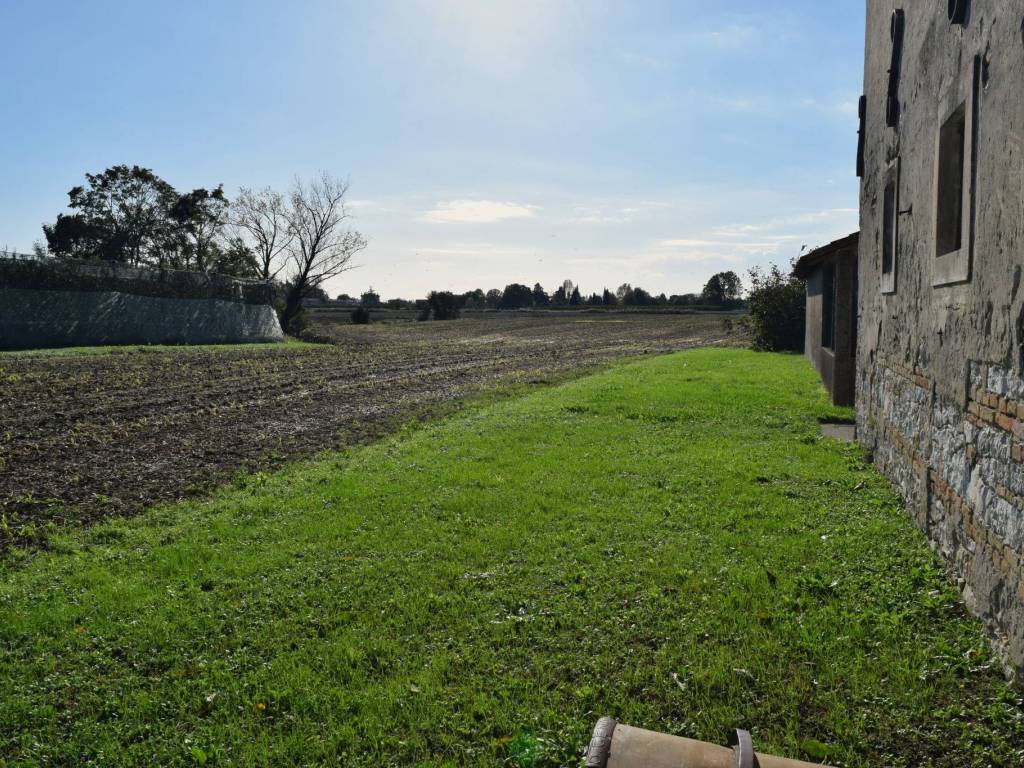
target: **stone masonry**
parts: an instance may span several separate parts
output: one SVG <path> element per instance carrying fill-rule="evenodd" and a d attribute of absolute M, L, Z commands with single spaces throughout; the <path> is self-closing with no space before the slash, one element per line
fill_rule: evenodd
<path fill-rule="evenodd" d="M 972 612 L 983 618 L 1010 674 L 1024 670 L 1024 291 L 1020 290 L 1024 257 L 1024 4 L 1019 0 L 978 0 L 944 3 L 868 0 L 865 68 L 856 398 L 859 440 L 873 453 L 875 463 L 899 489 L 920 528 L 943 559 Z"/>

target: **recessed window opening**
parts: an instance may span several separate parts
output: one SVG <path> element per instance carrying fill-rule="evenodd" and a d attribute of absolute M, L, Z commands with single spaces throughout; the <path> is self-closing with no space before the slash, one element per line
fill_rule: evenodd
<path fill-rule="evenodd" d="M 836 272 L 834 264 L 830 263 L 823 266 L 822 275 L 822 325 L 821 346 L 833 351 L 835 343 L 835 325 L 836 315 L 835 311 L 836 293 Z"/>
<path fill-rule="evenodd" d="M 897 203 L 896 188 L 895 181 L 891 181 L 886 185 L 884 193 L 882 262 L 882 275 L 892 275 L 894 267 L 896 246 Z"/>
<path fill-rule="evenodd" d="M 966 130 L 966 105 L 962 104 L 941 127 L 939 141 L 939 159 L 937 183 L 937 208 L 936 255 L 940 256 L 960 250 L 963 240 L 964 167 Z"/>
<path fill-rule="evenodd" d="M 888 76 L 888 81 L 886 107 L 886 124 L 890 127 L 895 127 L 899 124 L 900 106 L 898 93 L 904 40 L 905 16 L 903 9 L 895 9 L 892 16 L 890 33 L 892 41 L 891 60 Z"/>

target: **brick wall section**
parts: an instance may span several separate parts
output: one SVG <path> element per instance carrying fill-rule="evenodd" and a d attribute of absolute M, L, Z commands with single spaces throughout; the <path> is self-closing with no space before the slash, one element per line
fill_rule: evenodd
<path fill-rule="evenodd" d="M 874 461 L 902 493 L 916 521 L 937 553 L 941 555 L 970 609 L 984 620 L 1010 673 L 1024 665 L 1024 513 L 1024 381 L 999 366 L 971 363 L 969 397 L 966 408 L 959 407 L 942 397 L 927 369 L 878 355 L 873 370 L 862 372 L 861 393 L 871 395 L 859 403 L 861 428 L 874 446 Z"/>

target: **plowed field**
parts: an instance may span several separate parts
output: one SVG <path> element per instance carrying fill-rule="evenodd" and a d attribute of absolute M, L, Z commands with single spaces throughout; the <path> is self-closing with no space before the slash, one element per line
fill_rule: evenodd
<path fill-rule="evenodd" d="M 403 421 L 489 387 L 512 382 L 544 383 L 547 378 L 594 366 L 619 357 L 662 353 L 729 340 L 721 315 L 570 315 L 512 316 L 497 314 L 445 323 L 404 323 L 357 326 L 321 318 L 314 332 L 331 343 L 311 346 L 132 349 L 94 354 L 0 355 L 0 549 L 19 543 L 45 542 L 54 530 L 111 515 L 130 514 L 151 503 L 206 493 L 244 470 L 264 470 L 287 460 L 379 436 Z"/>

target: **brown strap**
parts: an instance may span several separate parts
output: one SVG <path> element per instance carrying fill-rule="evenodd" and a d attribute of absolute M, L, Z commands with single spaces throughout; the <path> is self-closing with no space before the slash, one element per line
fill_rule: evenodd
<path fill-rule="evenodd" d="M 736 758 L 736 768 L 758 768 L 758 763 L 756 755 L 754 751 L 751 734 L 747 731 L 738 729 L 729 733 L 728 744 L 733 748 Z"/>

